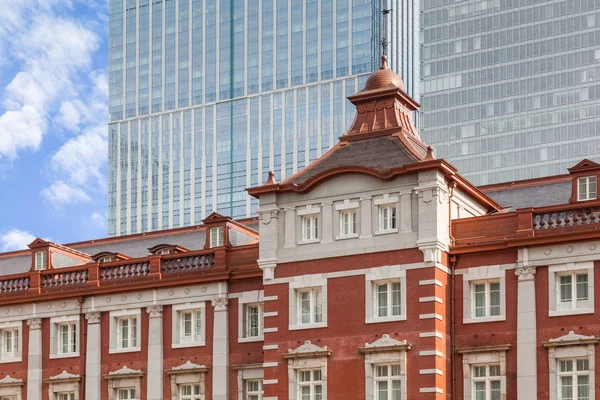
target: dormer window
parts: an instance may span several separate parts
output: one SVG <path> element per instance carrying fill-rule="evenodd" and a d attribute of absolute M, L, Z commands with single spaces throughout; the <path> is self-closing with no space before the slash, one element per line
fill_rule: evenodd
<path fill-rule="evenodd" d="M 210 228 L 210 248 L 222 246 L 224 245 L 224 227 L 222 226 L 217 226 L 219 227 L 214 227 Z"/>
<path fill-rule="evenodd" d="M 159 255 L 166 255 L 171 254 L 173 253 L 173 249 L 168 248 L 164 248 L 159 250 L 154 254 Z"/>
<path fill-rule="evenodd" d="M 37 251 L 39 252 L 35 252 L 35 270 L 46 270 L 48 266 L 47 257 L 47 252 L 45 251 Z"/>
<path fill-rule="evenodd" d="M 577 180 L 578 186 L 577 184 L 578 201 L 593 200 L 597 198 L 597 176 L 590 176 L 588 177 L 582 177 Z"/>
<path fill-rule="evenodd" d="M 98 259 L 98 263 L 107 263 L 115 261 L 115 257 L 113 256 L 103 256 Z"/>

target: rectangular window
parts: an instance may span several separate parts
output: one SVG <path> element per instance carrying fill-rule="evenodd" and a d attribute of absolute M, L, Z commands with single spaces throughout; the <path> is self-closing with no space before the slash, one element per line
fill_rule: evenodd
<path fill-rule="evenodd" d="M 262 380 L 246 380 L 245 391 L 246 389 L 244 400 L 263 400 L 263 384 Z"/>
<path fill-rule="evenodd" d="M 136 396 L 136 392 L 135 389 L 118 389 L 117 393 L 118 395 L 118 400 L 138 400 Z"/>
<path fill-rule="evenodd" d="M 202 314 L 200 310 L 187 310 L 179 312 L 180 318 L 180 331 L 181 335 L 180 340 L 181 343 L 196 343 L 202 341 Z"/>
<path fill-rule="evenodd" d="M 401 284 L 399 280 L 392 281 L 375 283 L 375 295 L 376 313 L 377 317 L 385 317 L 398 316 L 402 315 L 401 288 Z"/>
<path fill-rule="evenodd" d="M 340 236 L 344 237 L 345 236 L 352 236 L 357 233 L 356 224 L 356 218 L 357 214 L 355 210 L 347 211 L 340 212 Z"/>
<path fill-rule="evenodd" d="M 473 314 L 475 318 L 494 316 L 500 316 L 500 285 L 499 281 L 491 281 L 489 282 L 480 282 L 472 284 Z"/>
<path fill-rule="evenodd" d="M 39 251 L 35 253 L 35 270 L 46 270 L 47 268 L 47 252 L 45 251 Z"/>
<path fill-rule="evenodd" d="M 298 393 L 297 400 L 323 400 L 323 384 L 321 376 L 321 370 L 302 370 L 298 372 Z"/>
<path fill-rule="evenodd" d="M 559 309 L 568 309 L 583 308 L 587 306 L 589 295 L 589 289 L 588 276 L 587 272 L 573 272 L 566 274 L 559 273 L 557 281 L 558 285 Z"/>
<path fill-rule="evenodd" d="M 399 364 L 391 364 L 387 365 L 374 365 L 375 372 L 374 379 L 376 400 L 401 400 L 401 389 L 400 366 Z"/>
<path fill-rule="evenodd" d="M 182 400 L 201 400 L 202 398 L 200 394 L 200 385 L 180 385 L 180 394 L 179 399 Z"/>
<path fill-rule="evenodd" d="M 590 378 L 589 363 L 588 359 L 570 359 L 568 360 L 558 360 L 558 392 L 560 400 L 590 400 Z"/>
<path fill-rule="evenodd" d="M 490 365 L 479 365 L 473 366 L 472 383 L 473 396 L 474 400 L 501 400 L 501 391 L 500 368 L 500 364 L 494 364 Z"/>
<path fill-rule="evenodd" d="M 210 229 L 210 238 L 211 248 L 214 247 L 224 246 L 224 227 L 220 226 L 221 227 L 214 227 Z"/>
<path fill-rule="evenodd" d="M 318 216 L 312 215 L 314 216 L 302 216 L 302 240 L 305 241 L 317 240 L 319 238 L 318 225 Z"/>
<path fill-rule="evenodd" d="M 138 347 L 137 340 L 138 342 L 137 333 L 137 317 L 133 316 L 131 317 L 117 318 L 119 339 L 118 342 L 118 348 L 123 349 L 132 349 Z"/>
<path fill-rule="evenodd" d="M 246 337 L 259 337 L 263 335 L 263 304 L 246 304 L 245 307 L 245 331 Z"/>
<path fill-rule="evenodd" d="M 299 316 L 299 324 L 304 324 L 319 323 L 323 321 L 322 314 L 322 292 L 320 288 L 315 289 L 303 290 L 297 292 Z"/>
<path fill-rule="evenodd" d="M 57 344 L 57 354 L 72 354 L 78 352 L 78 339 L 77 324 L 70 322 L 72 323 L 56 324 Z"/>
<path fill-rule="evenodd" d="M 397 209 L 395 205 L 383 205 L 379 207 L 379 231 L 385 232 L 388 231 L 392 231 L 396 230 L 397 224 L 396 222 L 397 218 Z"/>
<path fill-rule="evenodd" d="M 66 393 L 57 393 L 56 395 L 56 399 L 59 400 L 75 400 L 75 395 L 73 392 L 70 392 Z"/>
<path fill-rule="evenodd" d="M 593 176 L 591 177 L 583 177 L 578 179 L 578 201 L 593 200 L 597 198 L 597 177 Z"/>
<path fill-rule="evenodd" d="M 0 360 L 9 360 L 13 359 L 18 358 L 20 354 L 19 343 L 19 337 L 20 329 L 15 327 L 16 328 L 9 328 L 0 330 Z"/>

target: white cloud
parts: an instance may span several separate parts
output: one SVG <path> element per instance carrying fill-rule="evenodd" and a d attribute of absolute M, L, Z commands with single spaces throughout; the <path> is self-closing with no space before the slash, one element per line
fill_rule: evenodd
<path fill-rule="evenodd" d="M 64 182 L 60 181 L 54 183 L 49 187 L 42 189 L 42 195 L 54 206 L 59 207 L 62 205 L 79 203 L 84 202 L 90 202 L 91 198 L 80 188 L 71 186 Z"/>
<path fill-rule="evenodd" d="M 3 252 L 17 250 L 22 249 L 26 249 L 28 244 L 30 244 L 36 237 L 29 232 L 23 231 L 16 229 L 12 229 L 0 235 L 0 247 Z"/>
<path fill-rule="evenodd" d="M 97 212 L 95 212 L 90 215 L 90 221 L 92 225 L 101 228 L 105 228 L 107 225 L 107 216 L 105 213 L 104 215 Z"/>
<path fill-rule="evenodd" d="M 21 109 L 15 110 L 9 110 L 0 116 L 0 159 L 3 154 L 11 158 L 16 158 L 18 148 L 37 150 L 39 148 L 46 126 L 46 122 L 42 115 L 33 107 L 29 105 L 24 105 Z"/>

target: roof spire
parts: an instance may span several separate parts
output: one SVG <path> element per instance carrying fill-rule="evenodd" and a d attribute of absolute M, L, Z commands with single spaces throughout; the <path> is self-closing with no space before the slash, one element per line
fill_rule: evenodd
<path fill-rule="evenodd" d="M 381 56 L 381 66 L 380 70 L 386 70 L 388 69 L 388 65 L 387 63 L 388 59 L 386 55 L 385 54 Z"/>
<path fill-rule="evenodd" d="M 387 8 L 387 0 L 381 0 L 381 12 L 383 17 L 383 23 L 381 27 L 381 33 L 380 31 L 381 37 L 380 44 L 382 47 L 382 57 L 387 54 L 387 49 L 390 43 L 391 42 L 387 39 L 388 31 L 388 16 L 391 12 L 393 8 Z M 380 69 L 384 69 L 383 67 Z M 383 57 L 382 60 L 383 62 Z"/>

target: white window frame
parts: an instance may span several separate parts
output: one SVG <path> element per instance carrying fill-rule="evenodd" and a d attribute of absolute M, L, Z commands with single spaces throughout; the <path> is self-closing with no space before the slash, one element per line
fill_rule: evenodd
<path fill-rule="evenodd" d="M 337 213 L 338 228 L 336 240 L 340 240 L 356 238 L 358 237 L 360 227 L 359 224 L 360 217 L 359 212 L 359 202 L 347 199 L 342 202 L 335 204 L 334 208 Z M 344 220 L 347 215 L 348 217 L 348 226 L 352 227 L 353 230 L 346 231 L 345 228 L 346 224 Z"/>
<path fill-rule="evenodd" d="M 141 351 L 141 340 L 142 336 L 141 327 L 141 310 L 139 309 L 127 309 L 116 311 L 111 311 L 109 316 L 110 320 L 110 345 L 109 352 L 110 354 L 121 353 L 136 352 Z M 136 346 L 122 347 L 121 326 L 120 321 L 126 319 L 131 319 L 136 317 Z M 128 342 L 131 341 L 132 336 L 131 329 L 129 329 Z"/>
<path fill-rule="evenodd" d="M 244 395 L 243 400 L 254 400 L 252 396 L 257 396 L 255 400 L 262 400 L 263 398 L 264 392 L 263 379 L 245 379 L 244 382 Z M 250 390 L 249 385 L 253 382 L 258 382 L 258 390 Z"/>
<path fill-rule="evenodd" d="M 22 361 L 22 321 L 15 321 L 11 322 L 0 323 L 0 364 L 7 363 L 18 362 Z M 11 342 L 12 352 L 6 352 L 5 332 L 11 332 Z M 15 331 L 16 333 L 16 341 L 15 338 Z"/>
<path fill-rule="evenodd" d="M 289 330 L 296 330 L 327 327 L 327 279 L 321 274 L 296 276 L 289 284 Z M 313 314 L 311 311 L 311 323 L 301 323 L 301 315 L 300 298 L 299 293 L 307 291 L 313 292 L 317 290 L 321 291 L 321 322 L 314 322 Z M 313 310 L 313 306 L 311 303 L 311 310 Z"/>
<path fill-rule="evenodd" d="M 375 293 L 374 302 L 375 307 L 374 314 L 375 318 L 385 318 L 383 319 L 399 317 L 404 314 L 403 309 L 405 305 L 402 301 L 402 283 L 399 277 L 395 279 L 391 279 L 373 282 L 374 286 L 374 295 Z M 386 294 L 385 315 L 380 315 L 380 311 L 382 308 L 382 304 L 380 304 L 380 288 L 384 286 L 386 288 L 385 292 Z M 394 285 L 400 292 L 400 297 L 399 295 L 400 304 L 396 305 L 394 303 Z M 394 314 L 396 306 L 400 309 L 398 313 Z"/>
<path fill-rule="evenodd" d="M 201 385 L 198 383 L 183 383 L 178 385 L 178 400 L 203 400 L 204 396 L 204 395 L 201 394 L 202 390 Z M 185 395 L 182 393 L 185 386 L 186 388 L 187 386 L 191 386 L 192 388 L 192 392 L 197 386 L 199 394 L 194 393 L 190 395 Z"/>
<path fill-rule="evenodd" d="M 216 227 L 211 227 L 209 231 L 210 237 L 210 247 L 212 248 L 217 247 L 224 246 L 225 236 L 225 231 L 223 226 L 218 226 Z"/>
<path fill-rule="evenodd" d="M 38 271 L 44 270 L 48 269 L 48 251 L 38 251 L 36 252 L 35 253 L 35 270 Z"/>
<path fill-rule="evenodd" d="M 553 265 L 548 268 L 549 302 L 549 316 L 589 314 L 594 313 L 594 261 L 584 261 L 586 262 L 569 263 L 565 264 Z M 587 300 L 576 301 L 576 283 L 574 274 L 587 272 L 588 292 Z M 569 275 L 573 275 L 572 282 L 572 299 L 571 303 L 562 303 L 560 297 L 560 276 Z"/>
<path fill-rule="evenodd" d="M 177 304 L 172 306 L 172 348 L 180 348 L 205 346 L 206 342 L 206 302 L 195 302 L 191 303 Z M 192 325 L 194 341 L 185 341 L 183 334 L 183 320 L 182 318 L 184 313 L 192 313 Z M 196 312 L 200 313 L 201 320 L 200 321 L 199 332 L 194 330 L 196 326 L 196 321 L 194 318 Z"/>
<path fill-rule="evenodd" d="M 597 199 L 597 176 L 588 176 L 586 177 L 581 177 L 577 179 L 577 201 L 584 201 L 593 200 Z M 585 187 L 585 192 L 582 193 L 581 188 L 582 183 Z M 595 191 L 590 189 L 595 188 Z"/>
<path fill-rule="evenodd" d="M 264 341 L 264 290 L 256 290 L 254 291 L 249 291 L 236 294 L 238 306 L 238 343 L 261 341 Z M 248 336 L 248 318 L 247 310 L 248 306 L 259 306 L 259 336 Z"/>
<path fill-rule="evenodd" d="M 158 255 L 166 255 L 173 254 L 173 249 L 169 248 L 164 248 L 157 250 L 155 254 Z"/>
<path fill-rule="evenodd" d="M 571 377 L 572 379 L 573 400 L 579 400 L 579 376 L 588 376 L 588 395 L 590 390 L 589 386 L 591 379 L 591 372 L 589 366 L 589 358 L 568 358 L 566 359 L 556 359 L 557 364 L 556 368 L 557 372 L 557 394 L 559 398 L 562 391 L 562 378 L 567 377 Z M 561 371 L 561 366 L 563 363 L 570 364 L 572 371 Z M 578 370 L 580 360 L 582 364 L 587 363 L 587 369 L 583 370 Z"/>
<path fill-rule="evenodd" d="M 387 202 L 379 201 L 374 202 L 377 206 L 377 229 L 374 235 L 379 235 L 393 233 L 398 233 L 399 213 L 398 200 L 396 197 L 394 201 L 392 201 L 388 197 Z M 389 213 L 387 218 L 384 216 L 384 212 Z M 385 220 L 389 221 L 386 226 Z"/>
<path fill-rule="evenodd" d="M 54 317 L 50 319 L 51 334 L 49 359 L 54 359 L 74 357 L 78 357 L 80 353 L 80 319 L 79 315 L 66 316 Z M 62 340 L 63 338 L 61 330 L 64 325 L 68 327 L 68 352 L 63 352 L 62 345 Z M 74 338 L 75 342 L 75 349 L 72 348 Z"/>
<path fill-rule="evenodd" d="M 475 383 L 478 379 L 474 377 L 474 367 L 485 365 L 498 365 L 500 370 L 500 375 L 495 379 L 500 381 L 501 398 L 506 398 L 507 393 L 506 370 L 506 352 L 510 349 L 510 345 L 502 345 L 498 346 L 486 346 L 481 352 L 479 348 L 461 349 L 457 351 L 462 354 L 463 364 L 463 400 L 470 400 L 475 399 L 474 393 Z"/>
<path fill-rule="evenodd" d="M 326 383 L 323 379 L 322 375 L 323 371 L 319 368 L 312 368 L 308 369 L 296 369 L 296 381 L 297 383 L 296 388 L 296 393 L 297 399 L 302 399 L 302 395 L 301 391 L 303 387 L 308 387 L 310 392 L 310 400 L 316 400 L 316 387 L 319 386 L 321 390 L 321 399 L 325 400 L 324 391 L 325 393 L 324 386 Z M 310 380 L 306 381 L 301 380 L 301 375 L 308 374 Z M 317 377 L 317 371 L 318 373 L 318 379 L 314 379 Z"/>
<path fill-rule="evenodd" d="M 262 368 L 262 364 L 247 364 L 234 367 L 237 371 L 237 381 L 238 385 L 237 392 L 237 400 L 249 400 L 250 398 L 248 394 L 248 382 L 253 381 L 259 381 L 261 382 L 260 386 L 261 392 L 259 399 L 262 400 L 264 395 L 264 369 Z"/>
<path fill-rule="evenodd" d="M 263 303 L 251 303 L 249 304 L 245 304 L 245 311 L 244 315 L 245 321 L 245 338 L 257 338 L 264 337 L 263 328 L 264 330 L 264 307 Z M 256 334 L 253 334 L 251 324 L 249 309 L 256 309 L 258 314 L 258 324 Z"/>
<path fill-rule="evenodd" d="M 321 374 L 322 395 L 322 400 L 327 400 L 328 358 L 332 353 L 326 347 L 322 348 L 312 344 L 307 340 L 305 344 L 300 346 L 294 350 L 288 350 L 288 353 L 284 355 L 288 363 L 288 400 L 300 400 L 302 399 L 299 393 L 299 387 L 303 385 L 300 381 L 299 376 L 299 371 L 313 370 L 319 370 Z"/>
<path fill-rule="evenodd" d="M 75 393 L 73 392 L 63 392 L 59 393 L 55 393 L 55 395 L 54 399 L 59 400 L 75 400 Z"/>
<path fill-rule="evenodd" d="M 374 372 L 373 377 L 375 400 L 384 400 L 379 397 L 378 382 L 386 382 L 388 387 L 388 395 L 385 400 L 392 398 L 391 394 L 393 390 L 393 382 L 400 382 L 400 396 L 402 400 L 406 400 L 403 394 L 404 390 L 403 385 L 403 380 L 401 371 L 402 367 L 400 363 L 386 363 L 384 364 L 374 364 L 372 367 Z M 382 367 L 387 367 L 388 374 L 385 376 L 378 376 L 377 373 L 378 369 Z M 393 368 L 398 367 L 398 375 L 392 375 Z"/>
<path fill-rule="evenodd" d="M 372 268 L 365 274 L 365 323 L 378 323 L 394 321 L 401 321 L 406 320 L 406 296 L 406 270 L 401 266 L 383 266 L 381 267 Z M 400 282 L 400 299 L 401 311 L 400 315 L 391 315 L 379 317 L 378 308 L 378 297 L 377 286 L 383 284 L 387 283 L 389 288 L 392 282 Z M 388 310 L 392 311 L 391 293 L 388 289 Z"/>
<path fill-rule="evenodd" d="M 99 264 L 106 263 L 114 262 L 115 261 L 115 257 L 113 256 L 103 256 L 99 258 L 98 261 Z"/>
<path fill-rule="evenodd" d="M 301 215 L 301 225 L 302 239 L 301 243 L 313 243 L 321 241 L 319 236 L 320 232 L 319 226 L 320 214 Z M 307 228 L 310 227 L 310 229 Z"/>
<path fill-rule="evenodd" d="M 456 270 L 455 272 L 457 276 L 462 276 L 463 282 L 463 324 L 490 322 L 506 320 L 506 278 L 507 268 L 497 265 L 488 265 Z M 488 315 L 489 311 L 486 311 L 486 316 L 480 317 L 476 317 L 475 310 L 474 284 L 479 284 L 484 282 L 499 282 L 500 288 L 500 315 L 494 316 Z M 486 307 L 490 304 L 487 300 Z"/>
<path fill-rule="evenodd" d="M 135 389 L 137 388 L 119 388 L 117 389 L 116 390 L 116 399 L 119 400 L 139 400 L 138 394 L 138 390 Z M 123 394 L 126 394 L 126 397 L 122 397 Z M 131 394 L 133 391 L 133 395 Z"/>
<path fill-rule="evenodd" d="M 500 363 L 491 363 L 489 364 L 472 364 L 471 367 L 472 378 L 471 379 L 471 386 L 472 398 L 476 400 L 476 387 L 477 383 L 481 382 L 485 382 L 485 400 L 492 400 L 491 393 L 491 386 L 492 382 L 498 382 L 500 385 L 500 392 L 502 393 L 502 381 L 500 373 Z M 476 374 L 476 370 L 482 368 L 486 375 L 477 377 Z M 498 375 L 490 375 L 494 373 L 498 372 Z M 502 399 L 502 395 L 500 396 Z"/>
<path fill-rule="evenodd" d="M 319 286 L 314 288 L 304 288 L 296 290 L 297 312 L 297 321 L 298 325 L 313 325 L 322 323 L 323 319 L 322 312 L 322 290 Z M 308 322 L 303 321 L 304 316 L 302 312 L 303 308 L 303 302 L 305 295 L 308 300 L 309 305 Z"/>
<path fill-rule="evenodd" d="M 471 281 L 470 284 L 472 305 L 471 316 L 476 319 L 483 318 L 491 318 L 500 316 L 502 313 L 502 296 L 501 298 L 502 292 L 500 281 L 500 279 L 488 279 L 490 280 L 478 281 Z M 484 314 L 480 316 L 477 315 L 476 290 L 478 286 L 484 286 L 484 296 L 485 300 L 484 305 Z M 497 284 L 499 296 L 498 313 L 497 315 L 492 315 L 491 292 L 492 292 L 491 287 L 493 284 Z"/>

